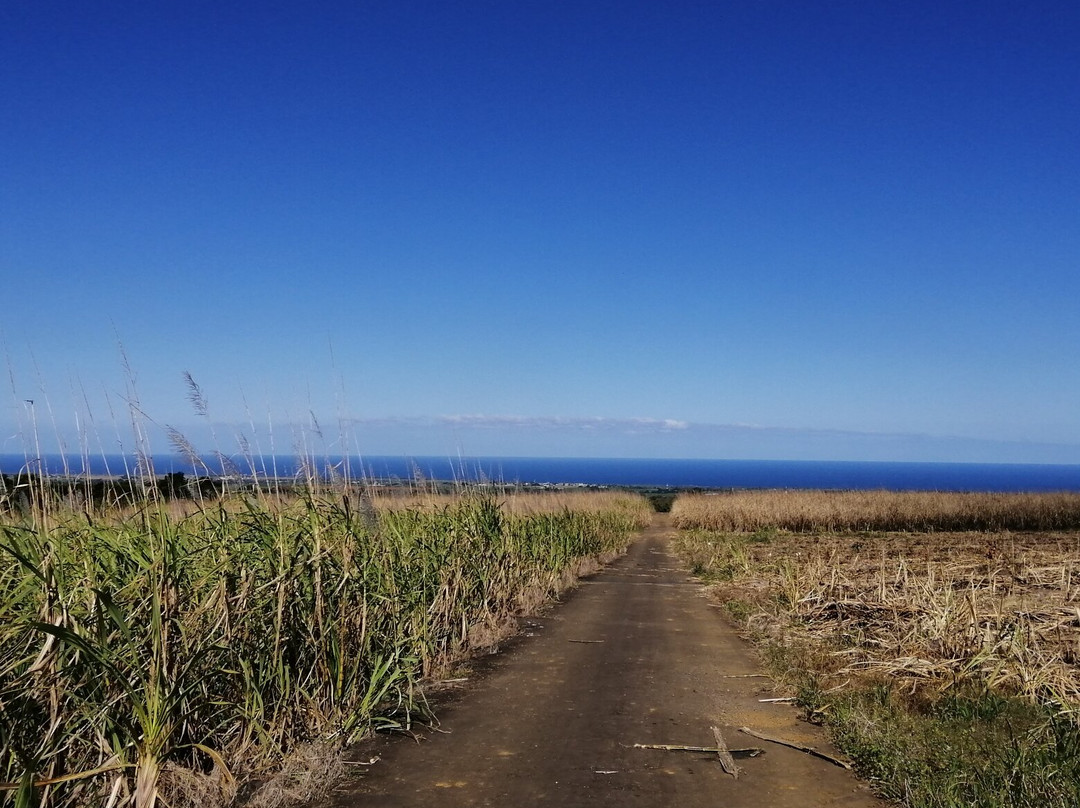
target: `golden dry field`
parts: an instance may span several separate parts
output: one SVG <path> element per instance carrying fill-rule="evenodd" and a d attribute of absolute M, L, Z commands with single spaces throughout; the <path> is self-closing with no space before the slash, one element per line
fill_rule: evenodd
<path fill-rule="evenodd" d="M 804 532 L 844 531 L 995 531 L 1080 530 L 1080 493 L 978 493 L 859 491 L 762 490 L 711 494 L 692 494 L 680 496 L 672 512 L 676 527 L 728 531 L 753 531 L 766 528 Z"/>
<path fill-rule="evenodd" d="M 910 806 L 982 806 L 1075 805 L 1080 797 L 1080 535 L 1076 520 L 1080 495 L 917 494 L 769 491 L 683 497 L 675 502 L 676 548 L 757 646 L 780 690 L 792 693 L 810 719 L 829 724 L 837 741 L 884 794 Z"/>

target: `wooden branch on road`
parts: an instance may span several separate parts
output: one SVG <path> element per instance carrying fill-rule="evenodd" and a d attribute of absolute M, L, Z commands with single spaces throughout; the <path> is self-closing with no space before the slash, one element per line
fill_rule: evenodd
<path fill-rule="evenodd" d="M 852 764 L 849 762 L 818 751 L 812 747 L 806 746 L 769 736 L 746 727 L 741 727 L 740 732 L 762 740 L 798 750 L 822 759 L 848 770 L 852 770 Z"/>

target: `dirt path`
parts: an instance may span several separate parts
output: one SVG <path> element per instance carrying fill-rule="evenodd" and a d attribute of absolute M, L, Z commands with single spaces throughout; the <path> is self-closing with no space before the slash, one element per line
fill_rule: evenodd
<path fill-rule="evenodd" d="M 419 743 L 406 738 L 373 740 L 353 754 L 356 759 L 380 758 L 374 765 L 354 767 L 359 774 L 322 805 L 340 808 L 411 806 L 669 806 L 748 806 L 881 806 L 849 772 L 807 754 L 751 738 L 737 731 L 744 726 L 832 752 L 820 730 L 797 720 L 794 707 L 757 702 L 772 695 L 767 678 L 744 678 L 758 671 L 745 645 L 703 596 L 702 589 L 668 550 L 669 521 L 661 516 L 617 563 L 582 583 L 569 599 L 546 615 L 525 621 L 526 635 L 481 666 L 487 668 L 439 710 L 440 731 L 425 734 Z M 716 754 L 639 749 L 635 743 L 713 746 L 712 726 L 719 726 L 729 747 L 765 747 L 765 755 L 737 760 L 741 773 L 737 780 L 724 773 Z"/>

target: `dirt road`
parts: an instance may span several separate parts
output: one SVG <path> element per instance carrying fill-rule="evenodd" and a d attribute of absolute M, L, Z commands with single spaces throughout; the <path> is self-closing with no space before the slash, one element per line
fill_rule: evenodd
<path fill-rule="evenodd" d="M 439 707 L 440 731 L 426 733 L 419 743 L 407 738 L 375 739 L 354 752 L 354 759 L 380 758 L 374 765 L 353 767 L 359 774 L 322 805 L 337 808 L 428 806 L 656 806 L 750 808 L 797 806 L 881 806 L 849 772 L 805 753 L 748 737 L 737 730 L 742 726 L 833 752 L 819 729 L 797 720 L 794 707 L 757 701 L 774 695 L 767 679 L 745 675 L 759 673 L 746 646 L 704 597 L 702 589 L 669 551 L 670 521 L 660 516 L 620 560 L 582 584 L 566 601 L 545 615 L 524 621 L 525 634 L 500 654 L 487 659 L 451 701 Z M 634 743 L 715 746 L 711 726 L 719 726 L 729 747 L 764 747 L 764 755 L 738 759 L 739 779 L 726 775 L 716 754 L 634 748 Z"/>

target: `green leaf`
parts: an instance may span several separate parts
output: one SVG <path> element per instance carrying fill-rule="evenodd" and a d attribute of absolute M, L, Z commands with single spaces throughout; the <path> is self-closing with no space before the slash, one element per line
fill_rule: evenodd
<path fill-rule="evenodd" d="M 16 790 L 14 808 L 37 808 L 38 803 L 37 793 L 34 787 L 34 774 L 32 770 L 28 768 L 24 773 L 20 781 L 18 790 Z"/>

